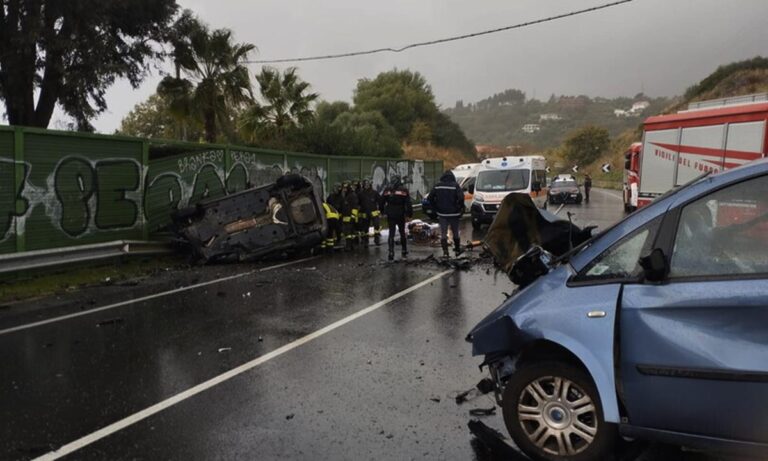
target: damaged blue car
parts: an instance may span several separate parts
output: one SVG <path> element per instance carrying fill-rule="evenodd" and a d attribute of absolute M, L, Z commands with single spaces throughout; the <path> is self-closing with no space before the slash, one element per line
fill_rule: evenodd
<path fill-rule="evenodd" d="M 481 367 L 489 370 L 497 402 L 502 408 L 506 428 L 520 449 L 533 459 L 552 461 L 612 460 L 619 439 L 655 440 L 702 450 L 768 454 L 768 158 L 721 173 L 702 177 L 663 196 L 558 258 L 535 246 L 519 258 L 519 265 L 538 268 L 538 278 L 531 279 L 468 334 L 475 355 L 485 357 Z"/>

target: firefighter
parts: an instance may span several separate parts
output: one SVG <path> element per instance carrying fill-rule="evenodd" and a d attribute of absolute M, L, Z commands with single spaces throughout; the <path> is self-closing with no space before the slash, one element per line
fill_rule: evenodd
<path fill-rule="evenodd" d="M 362 240 L 363 236 L 362 225 L 362 219 L 360 207 L 360 182 L 356 179 L 352 181 L 350 190 L 353 196 L 349 198 L 352 200 L 352 215 L 355 237 L 355 244 L 359 244 Z"/>
<path fill-rule="evenodd" d="M 407 188 L 403 185 L 399 176 L 393 175 L 390 179 L 390 184 L 385 190 L 382 197 L 383 211 L 387 217 L 389 234 L 388 239 L 389 249 L 388 258 L 391 262 L 394 258 L 395 230 L 397 226 L 400 235 L 403 259 L 407 256 L 407 244 L 405 232 L 405 221 L 411 219 L 413 213 L 411 199 Z"/>
<path fill-rule="evenodd" d="M 351 193 L 350 189 L 351 185 L 348 181 L 343 181 L 341 188 L 341 195 L 342 197 L 340 210 L 342 218 L 342 233 L 345 240 L 345 246 L 346 250 L 352 250 L 354 243 L 354 239 L 355 231 L 353 217 L 353 200 L 350 198 L 355 195 Z"/>
<path fill-rule="evenodd" d="M 362 237 L 362 243 L 366 248 L 369 244 L 368 228 L 373 224 L 374 238 L 374 245 L 380 246 L 380 207 L 381 197 L 373 187 L 371 180 L 367 178 L 363 180 L 361 189 L 358 195 L 360 204 L 360 210 Z"/>
<path fill-rule="evenodd" d="M 325 241 L 325 249 L 330 250 L 336 247 L 344 247 L 345 243 L 345 238 L 342 225 L 342 217 L 341 210 L 343 209 L 344 199 L 341 192 L 342 188 L 340 183 L 335 183 L 332 192 L 328 197 L 324 205 L 327 221 L 328 219 L 328 237 Z M 329 207 L 331 213 L 329 218 L 329 211 Z"/>
<path fill-rule="evenodd" d="M 462 189 L 457 183 L 454 175 L 452 171 L 448 170 L 441 176 L 439 181 L 433 188 L 428 196 L 428 201 L 437 214 L 441 233 L 441 243 L 444 257 L 449 258 L 449 249 L 447 237 L 448 228 L 450 227 L 453 237 L 455 255 L 458 256 L 462 253 L 459 231 L 459 223 L 464 207 L 464 195 Z"/>
<path fill-rule="evenodd" d="M 339 203 L 341 189 L 341 185 L 338 185 L 338 192 L 337 190 L 337 186 L 334 186 L 334 191 L 323 204 L 323 211 L 325 211 L 325 219 L 328 223 L 328 233 L 319 248 L 326 253 L 331 253 L 336 245 L 338 245 L 342 238 L 341 229 L 341 214 L 335 206 L 330 203 L 334 202 L 338 207 Z M 338 194 L 338 198 L 334 196 Z"/>

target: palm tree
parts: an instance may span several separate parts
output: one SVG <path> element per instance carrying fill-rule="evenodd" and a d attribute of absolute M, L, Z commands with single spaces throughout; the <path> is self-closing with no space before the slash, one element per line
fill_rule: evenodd
<path fill-rule="evenodd" d="M 281 74 L 279 70 L 269 67 L 263 67 L 261 72 L 256 75 L 260 93 L 263 103 L 255 102 L 242 113 L 240 120 L 240 128 L 252 142 L 261 139 L 284 139 L 287 130 L 305 125 L 313 120 L 314 116 L 311 104 L 320 96 L 316 93 L 307 93 L 310 87 L 309 83 L 301 80 L 293 67 L 287 69 Z"/>
<path fill-rule="evenodd" d="M 255 49 L 255 45 L 244 43 L 233 43 L 231 30 L 224 29 L 209 31 L 207 26 L 192 16 L 189 11 L 185 11 L 175 25 L 174 32 L 169 40 L 173 47 L 173 57 L 175 68 L 175 76 L 166 76 L 158 86 L 158 93 L 169 101 L 172 113 L 180 118 L 195 119 L 202 120 L 206 142 L 216 142 L 220 128 L 231 131 L 232 117 L 235 112 L 253 100 L 249 75 L 245 62 L 250 52 Z"/>

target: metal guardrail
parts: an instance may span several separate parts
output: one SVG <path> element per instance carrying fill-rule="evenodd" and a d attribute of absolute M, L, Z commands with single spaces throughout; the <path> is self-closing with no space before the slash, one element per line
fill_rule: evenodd
<path fill-rule="evenodd" d="M 169 253 L 173 251 L 170 245 L 166 242 L 146 241 L 120 240 L 102 243 L 23 252 L 0 255 L 0 273 L 5 273 L 63 265 L 79 262 L 90 261 L 128 255 L 149 255 Z"/>
<path fill-rule="evenodd" d="M 689 103 L 687 110 L 681 112 L 687 112 L 727 106 L 755 103 L 768 102 L 768 93 L 759 93 L 755 94 L 722 98 L 712 100 L 700 101 Z"/>

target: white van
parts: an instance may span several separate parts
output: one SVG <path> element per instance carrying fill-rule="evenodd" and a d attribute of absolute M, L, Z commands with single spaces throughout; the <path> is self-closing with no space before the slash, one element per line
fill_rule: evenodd
<path fill-rule="evenodd" d="M 464 205 L 467 210 L 470 208 L 473 196 L 474 187 L 478 171 L 481 169 L 481 163 L 472 163 L 468 164 L 460 164 L 451 170 L 456 178 L 456 182 L 460 185 L 464 193 Z"/>
<path fill-rule="evenodd" d="M 509 156 L 484 160 L 478 173 L 473 191 L 474 195 L 470 209 L 473 228 L 478 228 L 483 224 L 490 224 L 494 219 L 502 200 L 510 193 L 525 193 L 530 195 L 536 205 L 542 208 L 546 208 L 547 199 L 546 166 L 546 159 L 542 156 L 527 156 L 515 157 Z"/>

